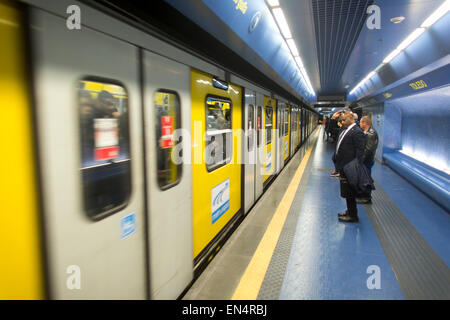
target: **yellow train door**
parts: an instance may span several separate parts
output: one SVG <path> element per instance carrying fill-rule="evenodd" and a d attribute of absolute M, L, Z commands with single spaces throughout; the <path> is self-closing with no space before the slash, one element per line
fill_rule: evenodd
<path fill-rule="evenodd" d="M 2 1 L 0 5 L 0 37 L 4 47 L 0 51 L 0 104 L 2 108 L 2 113 L 0 129 L 0 148 L 2 152 L 0 159 L 0 174 L 1 178 L 0 191 L 0 214 L 1 218 L 0 231 L 0 299 L 44 299 L 43 259 L 41 250 L 40 221 L 38 213 L 38 201 L 32 126 L 32 115 L 26 73 L 24 52 L 26 52 L 23 40 L 23 21 L 20 9 L 10 1 Z"/>
<path fill-rule="evenodd" d="M 194 262 L 197 262 L 207 256 L 210 248 L 209 244 L 214 243 L 220 233 L 241 209 L 241 162 L 242 116 L 242 88 L 231 83 L 227 83 L 216 79 L 210 75 L 191 69 L 192 128 L 193 194 L 193 250 Z"/>

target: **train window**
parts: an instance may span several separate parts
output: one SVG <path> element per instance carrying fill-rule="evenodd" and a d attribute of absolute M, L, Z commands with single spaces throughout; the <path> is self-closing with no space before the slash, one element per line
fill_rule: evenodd
<path fill-rule="evenodd" d="M 288 109 L 285 109 L 284 112 L 284 134 L 286 137 L 289 133 L 289 113 Z"/>
<path fill-rule="evenodd" d="M 257 115 L 257 146 L 259 149 L 260 145 L 261 133 L 262 115 L 262 107 L 260 106 L 258 106 Z"/>
<path fill-rule="evenodd" d="M 273 111 L 272 107 L 266 106 L 265 109 L 265 127 L 266 135 L 265 133 L 266 139 L 266 145 L 271 143 L 272 136 L 272 132 L 273 120 L 272 121 L 273 115 Z"/>
<path fill-rule="evenodd" d="M 230 162 L 232 155 L 233 138 L 232 131 L 232 105 L 231 100 L 221 97 L 209 95 L 206 98 L 206 166 L 208 171 L 212 171 Z"/>
<path fill-rule="evenodd" d="M 248 151 L 254 150 L 253 149 L 253 145 L 254 129 L 255 131 L 254 124 L 254 106 L 250 104 L 248 107 L 248 131 Z"/>
<path fill-rule="evenodd" d="M 295 127 L 296 121 L 296 114 L 294 108 L 291 112 L 291 132 L 295 132 L 296 130 L 296 125 Z"/>
<path fill-rule="evenodd" d="M 82 178 L 83 202 L 85 214 L 96 221 L 117 211 L 126 205 L 131 191 L 131 171 L 129 129 L 128 96 L 124 86 L 114 81 L 97 80 L 96 78 L 87 78 L 78 82 L 78 106 L 80 128 L 81 160 L 80 170 Z"/>
<path fill-rule="evenodd" d="M 277 128 L 279 133 L 279 137 L 281 138 L 283 134 L 284 124 L 283 126 L 284 122 L 283 118 L 284 114 L 283 109 L 279 108 L 277 110 Z"/>
<path fill-rule="evenodd" d="M 158 90 L 154 95 L 156 140 L 157 144 L 157 180 L 159 187 L 163 190 L 165 190 L 176 185 L 180 180 L 182 172 L 182 162 L 176 163 L 173 161 L 172 154 L 176 137 L 174 136 L 175 130 L 181 128 L 181 115 L 180 100 L 178 94 L 175 92 L 167 90 Z"/>

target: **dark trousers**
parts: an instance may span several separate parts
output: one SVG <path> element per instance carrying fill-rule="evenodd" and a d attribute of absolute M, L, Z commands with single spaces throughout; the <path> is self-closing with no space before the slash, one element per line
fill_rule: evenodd
<path fill-rule="evenodd" d="M 347 205 L 347 209 L 348 215 L 355 218 L 358 216 L 357 213 L 357 207 L 356 198 L 352 197 L 347 197 L 346 200 Z"/>
<path fill-rule="evenodd" d="M 340 187 L 341 197 L 342 197 L 346 199 L 347 207 L 347 211 L 348 215 L 354 218 L 358 217 L 357 216 L 357 212 L 356 195 L 354 191 L 350 186 L 347 179 L 344 174 L 342 170 L 340 173 Z"/>

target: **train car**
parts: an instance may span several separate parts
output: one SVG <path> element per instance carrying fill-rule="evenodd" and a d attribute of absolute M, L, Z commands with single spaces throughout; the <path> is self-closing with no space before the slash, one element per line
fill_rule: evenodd
<path fill-rule="evenodd" d="M 2 86 L 2 101 L 6 108 L 3 136 L 9 136 L 1 145 L 12 157 L 2 157 L 3 179 L 13 186 L 1 191 L 2 212 L 15 212 L 7 218 L 8 231 L 2 233 L 2 243 L 10 243 L 2 255 L 7 262 L 0 265 L 0 297 L 12 299 L 174 299 L 179 297 L 217 252 L 232 230 L 244 217 L 304 140 L 300 133 L 300 112 L 305 106 L 293 107 L 257 83 L 245 80 L 202 58 L 85 4 L 63 0 L 56 2 L 35 1 L 30 5 L 8 1 L 0 3 L 0 30 L 5 46 L 1 53 L 2 76 L 7 76 L 10 87 Z M 84 20 L 80 31 L 67 28 L 66 9 L 75 4 L 82 8 Z"/>

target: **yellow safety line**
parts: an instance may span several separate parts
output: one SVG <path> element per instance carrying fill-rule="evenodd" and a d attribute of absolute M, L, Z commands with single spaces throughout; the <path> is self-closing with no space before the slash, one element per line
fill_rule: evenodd
<path fill-rule="evenodd" d="M 252 258 L 233 295 L 232 300 L 256 300 L 277 243 L 286 219 L 295 196 L 296 191 L 301 180 L 312 150 L 312 145 L 306 153 L 287 189 L 271 221 Z"/>

